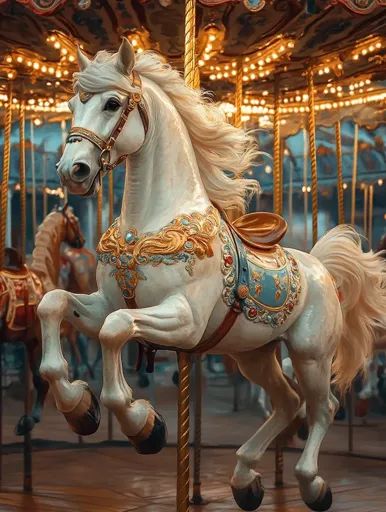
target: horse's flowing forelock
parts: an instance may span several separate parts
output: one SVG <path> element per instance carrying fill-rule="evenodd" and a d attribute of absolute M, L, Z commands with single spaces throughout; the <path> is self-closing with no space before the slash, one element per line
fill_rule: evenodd
<path fill-rule="evenodd" d="M 183 121 L 188 131 L 194 151 L 203 184 L 210 199 L 219 207 L 234 209 L 237 216 L 245 212 L 247 202 L 259 189 L 259 183 L 255 180 L 242 178 L 243 174 L 251 168 L 259 152 L 253 135 L 228 123 L 222 110 L 215 104 L 210 102 L 207 94 L 187 87 L 179 73 L 163 61 L 162 57 L 152 52 L 144 52 L 138 56 L 134 68 L 141 76 L 155 83 L 167 94 Z M 85 70 L 74 74 L 74 87 L 76 91 L 79 87 L 86 91 L 96 93 L 114 89 L 127 93 L 135 91 L 129 77 L 119 72 L 115 65 L 116 55 L 103 51 L 99 53 Z"/>

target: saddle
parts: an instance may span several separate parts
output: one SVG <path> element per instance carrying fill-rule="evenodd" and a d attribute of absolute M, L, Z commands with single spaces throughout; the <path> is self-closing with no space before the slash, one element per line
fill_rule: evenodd
<path fill-rule="evenodd" d="M 285 235 L 288 227 L 287 222 L 280 216 L 274 213 L 268 212 L 257 212 L 245 214 L 234 221 L 230 221 L 225 211 L 222 211 L 222 216 L 234 233 L 247 245 L 255 249 L 266 251 L 272 251 Z"/>

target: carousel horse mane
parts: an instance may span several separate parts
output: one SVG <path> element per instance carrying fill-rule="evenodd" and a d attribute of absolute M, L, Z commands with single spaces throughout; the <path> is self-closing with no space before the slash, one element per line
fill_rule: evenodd
<path fill-rule="evenodd" d="M 160 107 L 159 94 L 154 86 L 158 86 L 169 99 L 184 122 L 194 150 L 202 182 L 210 200 L 222 209 L 231 209 L 234 218 L 245 213 L 247 203 L 252 196 L 260 190 L 257 180 L 243 178 L 243 173 L 251 168 L 259 154 L 253 134 L 228 123 L 224 113 L 218 105 L 209 101 L 208 94 L 186 86 L 180 74 L 164 61 L 162 57 L 153 52 L 144 52 L 136 57 L 135 70 L 140 76 L 144 85 L 144 95 L 146 106 L 150 113 L 150 125 L 146 144 L 151 144 L 157 122 L 152 123 L 152 119 L 157 119 Z M 115 65 L 115 55 L 101 50 L 90 63 L 81 71 L 74 74 L 74 89 L 98 94 L 107 90 L 117 90 L 124 93 L 136 93 L 129 75 L 125 71 L 120 72 Z"/>
<path fill-rule="evenodd" d="M 56 210 L 47 215 L 38 229 L 35 239 L 35 247 L 32 254 L 31 270 L 37 274 L 42 281 L 45 292 L 55 289 L 57 286 L 59 276 L 61 260 L 60 257 L 60 247 L 65 235 L 65 219 L 61 212 Z"/>

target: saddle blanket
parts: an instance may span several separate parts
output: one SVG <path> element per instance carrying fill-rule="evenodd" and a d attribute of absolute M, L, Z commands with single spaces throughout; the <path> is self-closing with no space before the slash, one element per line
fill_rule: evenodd
<path fill-rule="evenodd" d="M 269 250 L 260 250 L 250 247 L 242 242 L 235 233 L 231 233 L 229 227 L 223 222 L 220 233 L 220 237 L 223 245 L 222 250 L 222 270 L 224 283 L 223 300 L 229 307 L 241 309 L 247 319 L 256 322 L 260 322 L 275 327 L 282 325 L 287 319 L 299 301 L 301 290 L 301 280 L 298 263 L 290 253 L 278 245 Z"/>

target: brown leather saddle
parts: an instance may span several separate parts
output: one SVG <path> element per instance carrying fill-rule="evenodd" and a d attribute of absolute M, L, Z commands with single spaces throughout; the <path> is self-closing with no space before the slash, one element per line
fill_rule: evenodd
<path fill-rule="evenodd" d="M 257 250 L 268 251 L 274 250 L 276 245 L 280 242 L 287 232 L 287 222 L 280 216 L 274 213 L 268 212 L 255 212 L 246 214 L 238 218 L 234 221 L 230 221 L 226 213 L 222 210 L 222 214 L 229 226 L 245 244 Z"/>

